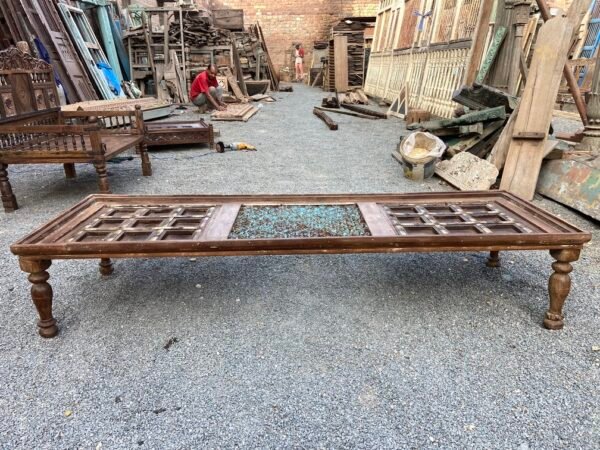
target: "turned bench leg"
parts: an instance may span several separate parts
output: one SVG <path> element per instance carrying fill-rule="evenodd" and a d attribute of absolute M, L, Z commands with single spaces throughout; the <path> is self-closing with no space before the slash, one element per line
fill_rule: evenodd
<path fill-rule="evenodd" d="M 73 163 L 67 163 L 63 164 L 66 179 L 72 179 L 76 178 L 76 173 L 75 164 Z"/>
<path fill-rule="evenodd" d="M 137 147 L 137 152 L 140 154 L 142 166 L 142 172 L 143 176 L 152 176 L 152 170 L 148 152 L 146 144 L 143 140 Z"/>
<path fill-rule="evenodd" d="M 8 165 L 0 163 L 0 193 L 3 205 L 5 212 L 13 212 L 18 209 L 18 205 L 15 197 L 13 193 L 11 185 L 9 180 L 7 171 Z"/>
<path fill-rule="evenodd" d="M 101 193 L 111 193 L 109 187 L 107 170 L 105 161 L 101 161 L 99 162 L 94 162 L 94 166 L 98 175 L 98 181 L 99 189 Z"/>
<path fill-rule="evenodd" d="M 491 251 L 486 263 L 486 266 L 491 268 L 495 268 L 500 267 L 501 263 L 500 262 L 499 251 Z"/>
<path fill-rule="evenodd" d="M 23 271 L 29 273 L 28 280 L 32 283 L 31 292 L 31 296 L 40 318 L 37 324 L 40 336 L 47 338 L 51 338 L 57 335 L 58 329 L 56 322 L 52 314 L 52 308 L 53 292 L 51 286 L 47 281 L 49 277 L 47 270 L 51 265 L 51 260 L 32 260 L 20 259 L 20 266 Z"/>
<path fill-rule="evenodd" d="M 550 277 L 549 282 L 549 288 L 550 306 L 545 316 L 544 323 L 545 328 L 553 330 L 558 330 L 563 328 L 564 324 L 564 317 L 562 312 L 564 303 L 570 291 L 571 283 L 570 273 L 573 269 L 570 263 L 579 260 L 580 250 L 576 249 L 566 249 L 564 250 L 551 250 L 550 254 L 557 261 L 552 264 L 554 272 Z"/>
<path fill-rule="evenodd" d="M 99 264 L 99 270 L 102 276 L 107 276 L 111 275 L 114 271 L 114 267 L 112 262 L 111 259 L 107 258 L 102 258 Z"/>

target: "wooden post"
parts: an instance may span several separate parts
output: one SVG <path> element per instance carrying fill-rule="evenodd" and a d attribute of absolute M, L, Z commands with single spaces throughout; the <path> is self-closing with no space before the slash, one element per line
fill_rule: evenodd
<path fill-rule="evenodd" d="M 474 37 L 468 62 L 464 82 L 468 85 L 472 85 L 477 75 L 479 66 L 483 57 L 487 37 L 489 29 L 489 24 L 494 2 L 490 1 L 483 1 L 481 5 Z"/>
<path fill-rule="evenodd" d="M 510 68 L 509 74 L 508 87 L 509 94 L 516 96 L 518 93 L 519 77 L 521 72 L 520 65 L 523 44 L 522 42 L 525 26 L 528 22 L 531 8 L 530 2 L 520 2 L 514 5 L 514 24 L 515 30 Z"/>
<path fill-rule="evenodd" d="M 600 53 L 596 57 L 596 62 L 590 92 L 587 99 L 587 114 L 589 122 L 585 127 L 584 132 L 584 136 L 581 142 L 576 147 L 576 149 L 590 152 L 592 156 L 600 157 Z"/>

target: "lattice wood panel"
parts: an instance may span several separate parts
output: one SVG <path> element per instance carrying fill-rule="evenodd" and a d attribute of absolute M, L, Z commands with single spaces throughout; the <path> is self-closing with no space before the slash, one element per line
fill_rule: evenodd
<path fill-rule="evenodd" d="M 453 92 L 460 87 L 464 74 L 465 67 L 467 63 L 469 53 L 469 49 L 466 48 L 462 49 L 452 49 L 433 52 L 429 54 L 427 63 L 423 77 L 424 81 L 419 102 L 419 107 L 427 110 L 438 116 L 445 117 L 451 117 L 456 106 L 452 99 Z"/>
<path fill-rule="evenodd" d="M 457 28 L 455 34 L 454 39 L 463 39 L 472 38 L 475 32 L 482 0 L 463 0 L 458 17 Z"/>
<path fill-rule="evenodd" d="M 450 41 L 456 12 L 457 0 L 442 0 L 440 8 L 437 29 L 433 38 L 432 42 L 437 43 Z"/>
<path fill-rule="evenodd" d="M 420 205 L 392 204 L 385 204 L 384 208 L 398 235 L 405 236 L 466 235 L 521 234 L 530 234 L 541 230 L 530 223 L 523 223 L 521 219 L 494 203 L 488 202 L 477 202 L 464 204 L 424 204 Z"/>
<path fill-rule="evenodd" d="M 391 75 L 385 97 L 391 101 L 397 97 L 402 89 L 404 87 L 409 76 L 409 71 L 411 67 L 411 55 L 408 53 L 401 53 L 393 56 L 393 72 Z"/>
<path fill-rule="evenodd" d="M 419 5 L 420 1 L 416 0 L 409 0 L 405 3 L 404 12 L 400 33 L 400 37 L 397 48 L 402 49 L 411 47 L 414 41 L 415 33 L 419 17 L 415 13 Z"/>
<path fill-rule="evenodd" d="M 186 241 L 198 240 L 215 209 L 213 205 L 201 206 L 197 205 L 165 206 L 126 205 L 122 206 L 104 207 L 82 226 L 69 235 L 68 242 L 144 242 L 181 240 Z"/>
<path fill-rule="evenodd" d="M 408 104 L 410 108 L 420 108 L 420 92 L 428 56 L 426 52 L 413 53 L 407 84 L 409 95 Z"/>
<path fill-rule="evenodd" d="M 383 58 L 381 55 L 371 55 L 369 62 L 366 80 L 365 83 L 364 90 L 368 95 L 382 97 L 379 93 L 379 84 L 378 82 L 381 71 L 381 62 Z"/>

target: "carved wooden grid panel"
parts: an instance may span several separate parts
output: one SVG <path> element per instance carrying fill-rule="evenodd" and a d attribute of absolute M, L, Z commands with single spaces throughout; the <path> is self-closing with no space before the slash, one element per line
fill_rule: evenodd
<path fill-rule="evenodd" d="M 477 26 L 478 18 L 482 0 L 463 0 L 458 17 L 457 28 L 454 39 L 467 39 L 473 37 Z"/>
<path fill-rule="evenodd" d="M 456 12 L 457 0 L 442 0 L 441 2 L 437 30 L 431 42 L 448 42 L 451 38 L 452 31 Z"/>
<path fill-rule="evenodd" d="M 426 52 L 418 52 L 408 56 L 411 58 L 411 65 L 407 84 L 409 96 L 408 105 L 412 108 L 420 108 L 419 101 L 419 95 L 427 61 L 428 56 Z"/>
<path fill-rule="evenodd" d="M 421 205 L 387 204 L 383 206 L 398 235 L 405 236 L 466 235 L 521 234 L 528 234 L 541 231 L 530 224 L 524 225 L 522 221 L 494 203 L 475 202 L 468 204 L 425 204 Z"/>
<path fill-rule="evenodd" d="M 415 13 L 419 5 L 420 1 L 418 0 L 408 0 L 405 5 L 404 10 L 404 15 L 401 27 L 401 33 L 397 48 L 402 49 L 411 47 L 414 41 L 415 33 L 419 18 Z"/>
<path fill-rule="evenodd" d="M 393 56 L 392 68 L 393 72 L 390 77 L 389 83 L 385 97 L 388 99 L 396 99 L 405 85 L 408 77 L 411 64 L 411 56 L 407 53 L 401 53 Z"/>
<path fill-rule="evenodd" d="M 379 84 L 378 82 L 381 71 L 381 65 L 382 55 L 371 55 L 368 68 L 367 75 L 364 88 L 365 92 L 373 96 L 383 97 L 383 95 L 377 93 L 380 91 L 378 90 Z"/>
<path fill-rule="evenodd" d="M 428 59 L 423 77 L 423 86 L 419 102 L 419 107 L 427 110 L 438 116 L 445 117 L 451 117 L 456 106 L 452 99 L 453 92 L 460 87 L 462 81 L 464 76 L 464 71 L 468 60 L 469 52 L 468 48 L 456 49 L 442 50 L 430 53 Z"/>
<path fill-rule="evenodd" d="M 215 209 L 212 205 L 145 206 L 141 205 L 104 207 L 89 221 L 83 227 L 78 229 L 69 236 L 68 242 L 128 242 L 181 241 L 191 241 L 199 239 Z"/>

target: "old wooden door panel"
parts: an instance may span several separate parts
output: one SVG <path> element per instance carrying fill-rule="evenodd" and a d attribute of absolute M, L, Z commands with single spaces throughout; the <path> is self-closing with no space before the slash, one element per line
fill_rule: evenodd
<path fill-rule="evenodd" d="M 83 101 L 99 99 L 84 69 L 54 6 L 50 0 L 21 0 L 22 5 L 29 20 L 36 30 L 46 30 L 46 33 L 39 33 L 40 39 L 48 51 L 53 62 L 59 61 L 63 64 L 54 64 L 71 100 Z"/>

